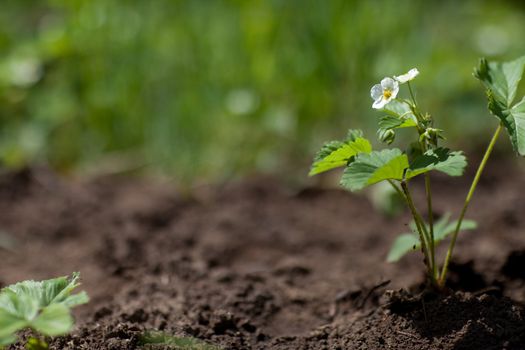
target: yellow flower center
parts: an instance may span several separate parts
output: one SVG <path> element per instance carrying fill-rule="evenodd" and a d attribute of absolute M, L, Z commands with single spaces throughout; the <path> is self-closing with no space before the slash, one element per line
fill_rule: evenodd
<path fill-rule="evenodd" d="M 389 99 L 392 95 L 392 91 L 389 89 L 384 89 L 383 92 L 383 96 L 385 99 Z"/>

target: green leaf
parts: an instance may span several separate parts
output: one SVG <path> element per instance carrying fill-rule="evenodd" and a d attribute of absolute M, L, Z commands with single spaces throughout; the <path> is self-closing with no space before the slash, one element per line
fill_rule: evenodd
<path fill-rule="evenodd" d="M 419 237 L 416 230 L 415 224 L 413 221 L 409 224 L 413 232 L 400 234 L 394 242 L 390 251 L 387 257 L 387 262 L 395 262 L 408 253 L 420 249 L 420 244 Z M 454 232 L 457 224 L 457 220 L 449 223 L 450 215 L 451 214 L 447 213 L 434 223 L 434 241 L 436 245 L 442 241 L 448 236 Z M 475 221 L 464 219 L 461 224 L 460 231 L 476 229 L 477 225 Z M 428 231 L 430 231 L 428 223 L 426 225 Z"/>
<path fill-rule="evenodd" d="M 515 149 L 520 155 L 525 156 L 525 96 L 521 101 L 514 105 L 507 113 L 503 112 L 502 115 L 507 115 L 503 123 L 509 134 L 513 145 Z"/>
<path fill-rule="evenodd" d="M 314 164 L 317 162 L 321 161 L 333 152 L 345 145 L 345 142 L 339 141 L 332 141 L 325 143 L 321 148 L 316 154 L 314 158 Z"/>
<path fill-rule="evenodd" d="M 8 338 L 13 337 L 14 333 L 22 329 L 26 326 L 26 321 L 22 318 L 14 314 L 7 310 L 0 308 L 0 339 Z"/>
<path fill-rule="evenodd" d="M 498 62 L 488 62 L 484 59 L 481 60 L 474 74 L 488 89 L 487 93 L 489 104 L 489 109 L 502 123 L 510 136 L 511 142 L 515 150 L 521 155 L 525 155 L 525 112 L 524 99 L 515 105 L 512 105 L 515 99 L 519 83 L 522 77 L 525 65 L 525 56 L 516 60 L 504 63 Z"/>
<path fill-rule="evenodd" d="M 68 307 L 63 304 L 53 304 L 44 308 L 37 318 L 31 322 L 31 327 L 41 333 L 50 336 L 55 336 L 65 334 L 69 332 L 73 326 L 73 320 Z"/>
<path fill-rule="evenodd" d="M 413 114 L 411 109 L 408 104 L 398 100 L 392 100 L 387 104 L 383 110 L 385 112 L 392 116 L 393 116 L 398 118 L 402 116 L 413 118 L 415 119 L 415 116 Z"/>
<path fill-rule="evenodd" d="M 43 288 L 46 295 L 52 300 L 47 304 L 56 303 L 61 303 L 68 307 L 72 307 L 87 303 L 89 299 L 86 293 L 82 292 L 75 294 L 70 293 L 81 284 L 77 282 L 80 278 L 79 273 L 73 273 L 70 279 L 63 277 L 53 280 L 43 281 Z"/>
<path fill-rule="evenodd" d="M 354 141 L 359 138 L 364 138 L 364 136 L 362 130 L 358 129 L 349 129 L 346 136 L 345 141 L 346 143 Z"/>
<path fill-rule="evenodd" d="M 467 164 L 466 158 L 461 151 L 450 152 L 450 150 L 445 148 L 440 148 L 428 150 L 422 155 L 416 157 L 405 174 L 406 179 L 412 178 L 420 174 L 435 170 L 445 173 L 451 176 L 461 176 Z"/>
<path fill-rule="evenodd" d="M 207 343 L 199 339 L 191 337 L 180 337 L 171 335 L 163 332 L 157 331 L 148 331 L 139 337 L 139 345 L 143 347 L 154 345 L 160 346 L 160 345 L 164 346 L 169 349 L 175 349 L 200 350 L 221 350 L 221 348 L 212 344 Z"/>
<path fill-rule="evenodd" d="M 353 191 L 359 190 L 367 186 L 387 179 L 398 180 L 402 180 L 404 172 L 408 167 L 408 157 L 398 149 L 386 149 L 381 151 L 376 151 L 369 153 L 362 153 L 356 156 L 354 160 L 344 171 L 341 181 L 341 185 Z"/>
<path fill-rule="evenodd" d="M 385 130 L 401 128 L 413 127 L 417 126 L 417 123 L 411 118 L 399 118 L 394 116 L 388 115 L 382 117 L 379 122 L 379 126 L 380 130 L 383 129 Z"/>
<path fill-rule="evenodd" d="M 31 338 L 30 337 L 25 345 L 26 350 L 48 350 L 49 348 L 48 344 L 44 341 L 43 340 L 32 337 Z"/>
<path fill-rule="evenodd" d="M 76 294 L 69 295 L 67 298 L 60 302 L 62 304 L 69 308 L 88 303 L 89 302 L 89 298 L 86 292 L 84 291 L 83 291 Z"/>
<path fill-rule="evenodd" d="M 0 348 L 1 350 L 1 346 L 6 346 L 16 342 L 16 337 L 13 332 L 13 334 L 12 334 L 5 336 L 0 336 Z"/>
<path fill-rule="evenodd" d="M 506 106 L 510 106 L 514 100 L 520 80 L 521 80 L 525 65 L 525 55 L 513 61 L 507 62 L 489 62 L 485 59 L 481 59 L 479 64 L 474 73 L 475 77 L 479 79 L 491 92 L 494 98 Z"/>
<path fill-rule="evenodd" d="M 25 328 L 32 328 L 45 335 L 52 336 L 67 333 L 74 324 L 70 312 L 70 307 L 85 303 L 89 300 L 85 293 L 71 294 L 78 285 L 79 274 L 75 273 L 71 278 L 62 277 L 44 281 L 25 281 L 6 287 L 0 291 L 0 343 L 14 341 L 16 332 Z"/>
<path fill-rule="evenodd" d="M 439 229 L 436 223 L 434 233 L 435 241 L 438 243 L 445 239 L 448 236 L 453 233 L 455 229 L 457 224 L 457 220 L 449 223 L 443 222 Z M 460 231 L 465 230 L 472 230 L 478 227 L 475 221 L 466 219 L 462 221 Z"/>
<path fill-rule="evenodd" d="M 402 257 L 409 252 L 417 249 L 420 245 L 418 236 L 412 233 L 403 233 L 398 236 L 394 242 L 391 248 L 387 257 L 387 262 L 396 262 Z"/>
<path fill-rule="evenodd" d="M 379 128 L 377 132 L 379 140 L 386 143 L 391 144 L 395 137 L 394 129 L 413 127 L 417 126 L 417 122 L 413 119 L 409 117 L 400 117 L 389 115 L 382 117 L 379 122 Z"/>
<path fill-rule="evenodd" d="M 360 153 L 369 153 L 372 149 L 370 142 L 366 139 L 361 137 L 356 134 L 349 135 L 350 138 L 346 142 L 334 141 L 325 144 L 317 154 L 309 174 L 311 176 L 339 167 L 344 166 L 350 162 L 353 157 Z"/>

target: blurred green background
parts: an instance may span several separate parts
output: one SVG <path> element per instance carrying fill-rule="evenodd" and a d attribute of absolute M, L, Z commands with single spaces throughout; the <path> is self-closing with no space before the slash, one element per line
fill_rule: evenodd
<path fill-rule="evenodd" d="M 525 8 L 521 1 L 447 1 L 253 0 L 249 1 L 105 0 L 3 0 L 0 15 L 0 162 L 2 167 L 20 167 L 26 164 L 44 163 L 62 171 L 88 173 L 138 170 L 153 173 L 163 172 L 186 184 L 196 181 L 219 181 L 257 172 L 269 172 L 288 177 L 304 177 L 313 154 L 324 140 L 343 137 L 347 128 L 363 128 L 372 139 L 379 114 L 371 109 L 370 87 L 385 76 L 398 75 L 416 66 L 422 74 L 414 81 L 420 105 L 433 114 L 450 139 L 449 145 L 473 149 L 484 142 L 497 122 L 488 116 L 483 90 L 471 74 L 479 56 L 508 59 L 524 54 Z"/>

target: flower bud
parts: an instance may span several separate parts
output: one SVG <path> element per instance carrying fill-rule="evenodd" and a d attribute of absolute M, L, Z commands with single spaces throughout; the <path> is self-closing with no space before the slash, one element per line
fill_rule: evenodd
<path fill-rule="evenodd" d="M 395 133 L 394 130 L 390 129 L 386 130 L 381 130 L 379 133 L 379 140 L 388 144 L 390 144 L 394 141 L 395 137 Z"/>
<path fill-rule="evenodd" d="M 440 134 L 442 130 L 429 127 L 425 131 L 420 137 L 420 141 L 426 141 L 432 144 L 436 145 L 437 143 L 438 138 L 442 138 Z"/>

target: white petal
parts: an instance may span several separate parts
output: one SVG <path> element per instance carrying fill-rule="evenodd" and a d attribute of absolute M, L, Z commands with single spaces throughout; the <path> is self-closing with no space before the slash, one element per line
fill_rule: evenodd
<path fill-rule="evenodd" d="M 405 83 L 410 80 L 410 78 L 408 74 L 409 73 L 398 76 L 395 76 L 395 78 L 398 82 L 402 84 Z"/>
<path fill-rule="evenodd" d="M 390 102 L 390 99 L 395 99 L 399 91 L 399 85 L 396 81 L 396 83 L 392 91 L 391 90 L 391 95 L 389 100 Z"/>
<path fill-rule="evenodd" d="M 417 68 L 414 68 L 410 70 L 407 73 L 399 76 L 395 76 L 395 78 L 398 82 L 403 83 L 405 83 L 414 79 L 419 73 L 419 72 Z"/>
<path fill-rule="evenodd" d="M 387 100 L 382 97 L 381 98 L 375 101 L 372 106 L 375 109 L 382 109 L 390 100 L 391 99 Z"/>
<path fill-rule="evenodd" d="M 388 78 L 384 78 L 381 82 L 381 85 L 384 90 L 386 89 L 393 90 L 397 89 L 399 85 L 399 83 L 395 80 L 391 78 L 387 77 Z"/>
<path fill-rule="evenodd" d="M 417 68 L 413 68 L 407 73 L 409 74 L 411 79 L 414 79 L 419 73 L 418 69 Z"/>
<path fill-rule="evenodd" d="M 380 84 L 377 84 L 372 87 L 370 92 L 372 99 L 377 100 L 382 97 L 383 93 L 383 90 Z"/>

